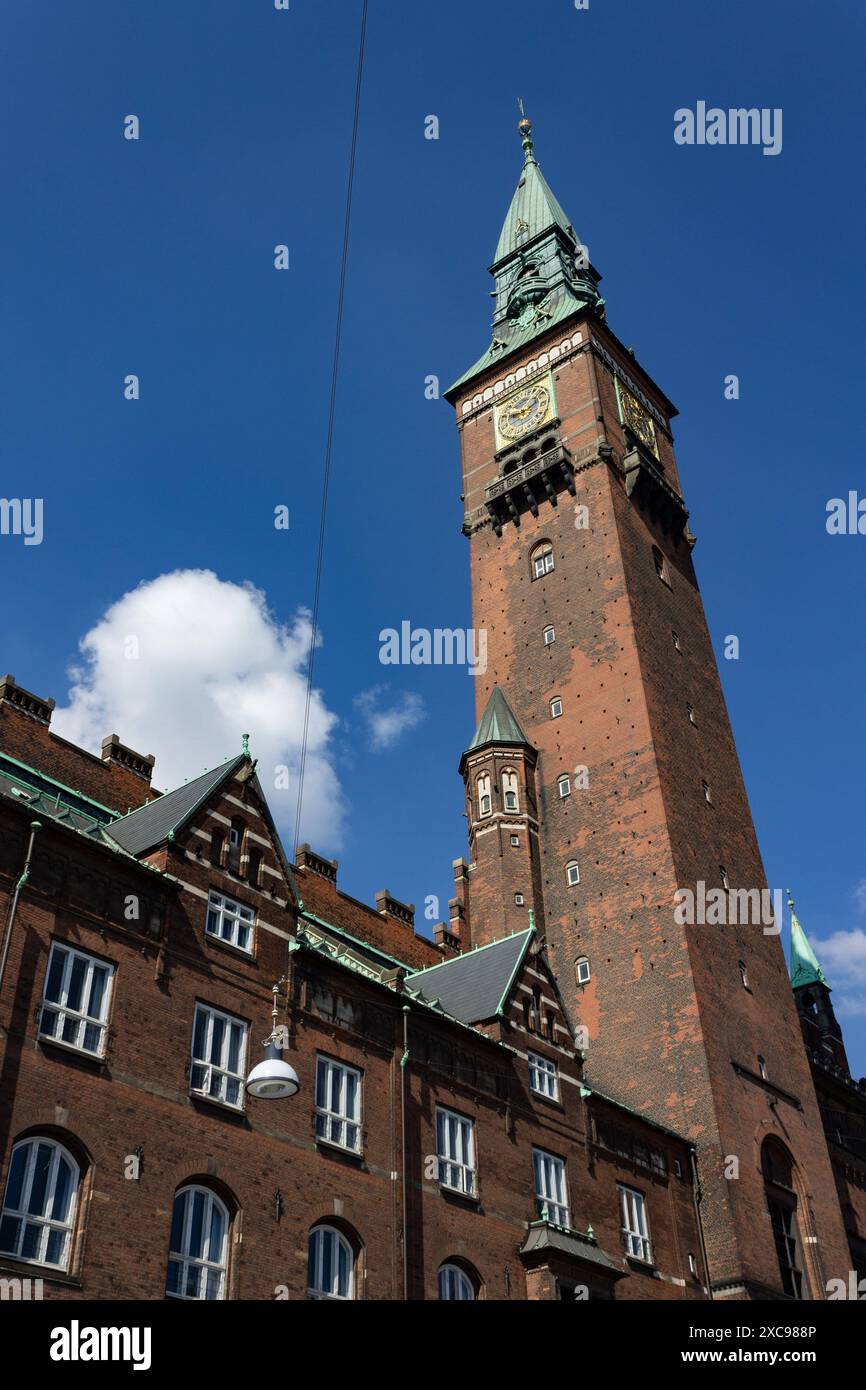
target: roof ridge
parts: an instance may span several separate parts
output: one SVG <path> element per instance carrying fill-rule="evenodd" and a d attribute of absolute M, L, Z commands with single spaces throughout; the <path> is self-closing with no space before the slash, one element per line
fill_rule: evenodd
<path fill-rule="evenodd" d="M 494 946 L 500 946 L 522 935 L 528 935 L 534 932 L 534 927 L 527 927 L 492 941 L 453 956 L 447 960 L 438 962 L 434 964 L 415 971 L 407 979 L 408 984 L 415 975 L 427 973 L 463 961 L 472 959 L 478 955 Z"/>

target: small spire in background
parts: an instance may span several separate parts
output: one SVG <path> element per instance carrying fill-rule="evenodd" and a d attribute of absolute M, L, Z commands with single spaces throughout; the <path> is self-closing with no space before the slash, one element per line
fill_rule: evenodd
<path fill-rule="evenodd" d="M 250 756 L 249 743 L 250 737 L 249 733 L 244 733 L 242 736 L 242 752 L 245 757 L 249 758 Z"/>

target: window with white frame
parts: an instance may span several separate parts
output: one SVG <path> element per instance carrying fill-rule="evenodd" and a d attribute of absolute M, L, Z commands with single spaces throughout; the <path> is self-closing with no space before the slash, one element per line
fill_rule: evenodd
<path fill-rule="evenodd" d="M 518 793 L 518 781 L 517 774 L 511 770 L 502 773 L 503 806 L 506 811 L 515 812 L 519 810 Z"/>
<path fill-rule="evenodd" d="M 479 778 L 477 783 L 478 805 L 479 815 L 482 817 L 490 816 L 492 810 L 491 779 L 487 774 Z"/>
<path fill-rule="evenodd" d="M 528 1055 L 530 1089 L 538 1094 L 553 1100 L 558 1100 L 558 1083 L 557 1068 L 554 1062 L 530 1051 Z"/>
<path fill-rule="evenodd" d="M 38 1136 L 18 1143 L 13 1149 L 0 1218 L 0 1252 L 17 1260 L 68 1270 L 79 1180 L 79 1167 L 67 1150 L 52 1140 Z"/>
<path fill-rule="evenodd" d="M 471 1281 L 466 1273 L 460 1268 L 452 1264 L 445 1264 L 440 1267 L 438 1275 L 438 1292 L 440 1301 L 450 1301 L 455 1300 L 474 1301 L 476 1297 L 475 1290 Z"/>
<path fill-rule="evenodd" d="M 559 795 L 561 799 L 565 799 L 571 795 L 571 785 L 569 776 L 564 775 L 559 778 L 557 783 Z"/>
<path fill-rule="evenodd" d="M 225 1299 L 229 1218 L 228 1209 L 210 1189 L 192 1185 L 182 1189 L 176 1194 L 173 1208 L 166 1292 L 167 1297 L 185 1300 L 216 1301 Z"/>
<path fill-rule="evenodd" d="M 553 644 L 556 639 L 555 630 L 554 626 L 550 625 L 543 630 L 543 640 L 545 646 Z"/>
<path fill-rule="evenodd" d="M 556 718 L 561 717 L 563 712 L 562 698 L 556 697 L 550 703 L 550 718 Z"/>
<path fill-rule="evenodd" d="M 190 1091 L 238 1109 L 243 1108 L 245 1069 L 248 1025 L 240 1020 L 203 1004 L 196 1004 L 192 1041 L 192 1057 L 190 1073 Z"/>
<path fill-rule="evenodd" d="M 535 549 L 532 554 L 532 563 L 533 575 L 535 579 L 540 578 L 553 570 L 555 566 L 554 556 L 552 546 L 549 542 L 544 542 Z"/>
<path fill-rule="evenodd" d="M 39 1027 L 40 1035 L 96 1056 L 103 1056 L 113 967 L 89 955 L 55 941 L 52 945 L 43 990 L 43 998 Z"/>
<path fill-rule="evenodd" d="M 319 1300 L 351 1300 L 354 1295 L 354 1257 L 352 1249 L 345 1237 L 332 1226 L 316 1226 L 310 1234 L 308 1246 L 308 1298 Z"/>
<path fill-rule="evenodd" d="M 250 953 L 252 949 L 252 928 L 254 917 L 253 909 L 245 906 L 212 890 L 209 894 L 206 924 L 206 933 Z"/>
<path fill-rule="evenodd" d="M 361 1073 L 354 1069 L 320 1055 L 317 1059 L 316 1086 L 316 1137 L 350 1151 L 359 1152 L 361 1144 L 360 1112 L 361 1108 Z"/>
<path fill-rule="evenodd" d="M 576 982 L 580 985 L 588 983 L 591 977 L 590 966 L 588 958 L 582 955 L 575 962 L 575 968 Z"/>
<path fill-rule="evenodd" d="M 565 1163 L 562 1159 L 539 1149 L 533 1149 L 533 1161 L 536 1197 L 539 1216 L 548 1220 L 551 1224 L 569 1229 L 570 1219 L 566 1182 Z"/>
<path fill-rule="evenodd" d="M 473 1124 L 471 1120 L 442 1107 L 436 1107 L 437 1156 L 439 1163 L 439 1182 L 443 1187 L 468 1195 L 474 1195 L 476 1182 Z"/>
<path fill-rule="evenodd" d="M 651 1248 L 649 1236 L 645 1199 L 643 1194 L 624 1185 L 619 1185 L 619 1191 L 623 1240 L 628 1255 L 651 1264 Z"/>
<path fill-rule="evenodd" d="M 573 861 L 566 866 L 567 882 L 569 886 L 577 886 L 580 882 L 579 864 L 575 861 Z"/>

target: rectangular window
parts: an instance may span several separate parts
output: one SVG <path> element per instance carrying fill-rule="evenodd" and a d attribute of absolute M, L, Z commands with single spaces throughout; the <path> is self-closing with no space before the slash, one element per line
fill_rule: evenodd
<path fill-rule="evenodd" d="M 436 1120 L 437 1154 L 439 1164 L 439 1182 L 443 1187 L 468 1195 L 475 1195 L 475 1163 L 473 1125 L 471 1121 L 445 1108 L 436 1107 Z"/>
<path fill-rule="evenodd" d="M 361 1145 L 360 1110 L 361 1106 L 361 1072 L 319 1055 L 317 1059 L 316 1086 L 316 1137 L 353 1152 L 359 1152 Z"/>
<path fill-rule="evenodd" d="M 54 941 L 51 950 L 44 985 L 39 1030 L 41 1035 L 95 1056 L 103 1056 L 113 967 L 83 953 Z"/>
<path fill-rule="evenodd" d="M 625 1186 L 619 1187 L 623 1241 L 628 1255 L 651 1264 L 651 1250 L 648 1229 L 645 1199 L 643 1194 Z"/>
<path fill-rule="evenodd" d="M 247 1036 L 248 1026 L 241 1020 L 201 1004 L 196 1004 L 192 1042 L 192 1060 L 190 1074 L 190 1091 L 238 1109 L 243 1107 Z"/>
<path fill-rule="evenodd" d="M 550 1223 L 568 1229 L 570 1222 L 564 1160 L 541 1150 L 533 1149 L 533 1161 L 536 1197 L 539 1216 L 547 1219 Z"/>
<path fill-rule="evenodd" d="M 248 953 L 252 952 L 252 926 L 254 918 L 253 910 L 211 890 L 209 894 L 206 924 L 206 934 L 231 944 Z"/>
<path fill-rule="evenodd" d="M 558 1100 L 558 1081 L 556 1064 L 530 1051 L 528 1055 L 530 1090 L 553 1100 Z"/>
<path fill-rule="evenodd" d="M 551 718 L 557 718 L 562 716 L 563 708 L 562 701 L 559 697 L 550 702 L 550 712 Z"/>

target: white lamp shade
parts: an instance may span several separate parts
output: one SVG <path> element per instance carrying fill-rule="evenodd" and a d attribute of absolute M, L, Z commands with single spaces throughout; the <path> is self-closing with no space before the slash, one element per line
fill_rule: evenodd
<path fill-rule="evenodd" d="M 246 1087 L 247 1093 L 257 1098 L 274 1099 L 293 1096 L 300 1088 L 298 1077 L 292 1067 L 277 1056 L 270 1055 L 254 1067 L 247 1078 Z"/>

